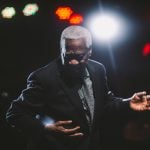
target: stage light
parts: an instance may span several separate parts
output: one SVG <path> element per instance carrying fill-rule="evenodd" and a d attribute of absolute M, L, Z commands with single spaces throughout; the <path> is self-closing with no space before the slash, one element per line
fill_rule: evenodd
<path fill-rule="evenodd" d="M 143 56 L 147 56 L 150 55 L 150 43 L 149 43 L 145 44 L 145 45 L 143 49 Z"/>
<path fill-rule="evenodd" d="M 25 16 L 29 16 L 34 15 L 38 12 L 39 8 L 37 4 L 28 4 L 24 7 L 23 12 L 23 13 Z"/>
<path fill-rule="evenodd" d="M 58 7 L 55 13 L 57 15 L 60 20 L 68 20 L 73 12 L 73 10 L 69 7 Z"/>
<path fill-rule="evenodd" d="M 97 37 L 99 40 L 104 41 L 109 41 L 116 38 L 121 32 L 124 32 L 120 30 L 123 28 L 121 28 L 122 24 L 121 19 L 120 20 L 117 16 L 110 14 L 100 14 L 102 15 L 97 15 L 93 17 L 89 20 L 88 25 L 91 30 L 93 34 L 93 36 Z"/>
<path fill-rule="evenodd" d="M 7 7 L 3 9 L 1 13 L 2 17 L 7 19 L 11 19 L 14 15 L 15 17 L 16 12 L 14 7 Z"/>
<path fill-rule="evenodd" d="M 70 17 L 69 22 L 71 24 L 76 24 L 74 25 L 81 24 L 83 21 L 83 17 L 79 14 L 74 14 Z"/>

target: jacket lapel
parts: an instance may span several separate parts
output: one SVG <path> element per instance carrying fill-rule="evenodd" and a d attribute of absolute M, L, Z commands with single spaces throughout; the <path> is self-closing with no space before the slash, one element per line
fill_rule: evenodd
<path fill-rule="evenodd" d="M 82 120 L 87 123 L 87 121 L 83 107 L 82 102 L 78 94 L 78 89 L 76 88 L 69 88 L 61 78 L 59 76 L 58 80 L 60 85 L 62 89 L 66 94 L 68 98 L 68 99 L 76 109 L 77 114 L 78 112 L 79 117 L 83 118 L 80 120 Z"/>
<path fill-rule="evenodd" d="M 99 113 L 100 99 L 101 90 L 99 89 L 101 89 L 100 84 L 100 79 L 98 78 L 100 78 L 96 72 L 96 70 L 94 66 L 89 62 L 87 66 L 88 72 L 89 70 L 90 78 L 92 81 L 93 92 L 95 100 L 94 108 L 94 112 L 93 125 L 95 124 L 96 118 L 97 113 Z"/>

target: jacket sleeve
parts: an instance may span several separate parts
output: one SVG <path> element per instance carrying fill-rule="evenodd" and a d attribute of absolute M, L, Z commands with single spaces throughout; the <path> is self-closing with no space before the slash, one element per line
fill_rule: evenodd
<path fill-rule="evenodd" d="M 104 82 L 104 86 L 106 99 L 104 103 L 105 107 L 105 112 L 107 112 L 109 114 L 118 113 L 123 112 L 121 113 L 131 112 L 132 112 L 132 111 L 129 105 L 130 99 L 131 98 L 126 99 L 119 97 L 117 97 L 109 90 L 107 80 L 106 71 L 104 67 L 103 68 L 103 71 L 104 75 L 103 73 L 104 80 L 103 78 Z"/>
<path fill-rule="evenodd" d="M 45 131 L 44 126 L 41 121 L 36 118 L 37 112 L 40 113 L 42 109 L 43 111 L 44 106 L 45 96 L 45 91 L 38 79 L 38 78 L 35 73 L 31 73 L 27 80 L 27 88 L 21 92 L 21 94 L 16 101 L 15 99 L 11 104 L 11 105 L 6 114 L 6 119 L 11 126 L 14 127 L 15 127 L 23 132 L 32 136 L 38 136 L 42 135 Z"/>

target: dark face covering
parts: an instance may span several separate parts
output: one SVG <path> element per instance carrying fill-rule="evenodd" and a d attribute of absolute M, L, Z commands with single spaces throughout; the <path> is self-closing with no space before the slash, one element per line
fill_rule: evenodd
<path fill-rule="evenodd" d="M 71 80 L 78 81 L 82 81 L 85 75 L 85 64 L 80 63 L 76 65 L 73 65 L 67 64 L 63 66 L 63 70 L 65 74 L 66 77 Z"/>
<path fill-rule="evenodd" d="M 73 83 L 79 82 L 81 83 L 83 81 L 85 74 L 86 63 L 80 63 L 75 65 L 71 64 L 69 64 L 69 61 L 72 59 L 78 60 L 80 62 L 82 60 L 83 56 L 75 54 L 68 54 L 70 55 L 66 55 L 64 59 L 65 60 L 65 64 L 62 67 L 62 74 L 63 76 L 68 82 Z"/>

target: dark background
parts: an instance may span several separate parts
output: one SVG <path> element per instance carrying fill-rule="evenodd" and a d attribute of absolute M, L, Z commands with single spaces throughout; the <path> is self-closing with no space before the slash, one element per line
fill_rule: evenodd
<path fill-rule="evenodd" d="M 71 6 L 74 11 L 83 15 L 84 21 L 81 25 L 86 26 L 86 20 L 93 11 L 110 10 L 121 14 L 129 24 L 130 28 L 126 31 L 128 35 L 122 40 L 116 40 L 110 47 L 106 44 L 100 43 L 94 39 L 93 42 L 93 52 L 92 59 L 96 60 L 104 64 L 107 70 L 109 86 L 112 91 L 118 96 L 128 98 L 135 92 L 146 90 L 148 92 L 150 92 L 150 55 L 145 57 L 142 55 L 142 51 L 146 43 L 150 43 L 150 2 L 142 0 L 105 0 L 101 1 L 95 0 L 44 0 L 40 1 L 36 0 L 22 0 L 18 1 L 2 0 L 0 2 L 0 11 L 6 6 L 12 6 L 16 8 L 17 14 L 13 19 L 7 20 L 0 17 L 0 113 L 0 150 L 2 146 L 6 150 L 11 148 L 18 149 L 25 149 L 26 138 L 23 135 L 8 125 L 5 120 L 5 115 L 6 111 L 10 105 L 10 102 L 15 99 L 26 86 L 26 79 L 30 72 L 48 63 L 59 55 L 59 43 L 61 31 L 70 24 L 67 22 L 58 20 L 54 13 L 57 7 L 61 5 Z M 106 133 L 109 131 L 108 138 L 106 135 L 106 144 L 108 140 L 114 148 L 131 149 L 146 149 L 146 145 L 148 145 L 150 139 L 149 134 L 150 130 L 148 117 L 146 116 L 144 120 L 140 118 L 138 114 L 135 118 L 130 116 L 125 119 L 115 119 L 108 125 L 110 128 Z M 36 15 L 28 17 L 23 16 L 22 11 L 26 3 L 33 3 L 35 2 L 40 6 L 39 11 Z M 134 138 L 138 140 L 132 140 L 124 136 L 123 132 L 126 126 L 133 121 L 135 132 L 142 131 L 139 133 L 135 133 L 135 137 L 139 136 L 142 138 Z M 145 131 L 145 121 L 147 126 Z"/>

